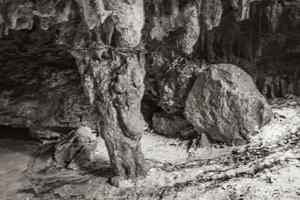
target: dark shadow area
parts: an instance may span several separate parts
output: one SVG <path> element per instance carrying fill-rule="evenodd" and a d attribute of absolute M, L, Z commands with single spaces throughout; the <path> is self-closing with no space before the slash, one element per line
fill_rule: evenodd
<path fill-rule="evenodd" d="M 8 126 L 6 126 L 0 125 L 0 139 L 9 139 L 25 141 L 38 141 L 37 139 L 33 138 L 30 134 L 30 130 L 27 128 L 19 128 Z"/>
<path fill-rule="evenodd" d="M 41 144 L 39 140 L 35 138 L 30 135 L 30 130 L 27 128 L 15 128 L 17 127 L 6 126 L 0 125 L 0 157 L 1 159 L 1 155 L 20 154 L 25 156 L 29 156 L 33 158 L 34 158 L 35 154 L 39 151 L 40 145 Z"/>

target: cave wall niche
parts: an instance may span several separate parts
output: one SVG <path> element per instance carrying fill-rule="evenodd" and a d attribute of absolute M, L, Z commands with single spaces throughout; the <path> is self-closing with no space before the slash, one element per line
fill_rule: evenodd
<path fill-rule="evenodd" d="M 10 30 L 10 34 L 0 39 L 0 66 L 0 99 L 1 103 L 0 108 L 0 123 L 5 125 L 7 124 L 14 127 L 24 127 L 29 129 L 31 136 L 35 137 L 40 140 L 45 139 L 50 140 L 59 138 L 65 135 L 71 130 L 81 126 L 95 127 L 92 119 L 93 115 L 88 99 L 84 94 L 80 81 L 80 77 L 74 59 L 66 47 L 57 44 L 53 33 L 36 28 L 32 30 L 22 30 L 18 31 Z"/>

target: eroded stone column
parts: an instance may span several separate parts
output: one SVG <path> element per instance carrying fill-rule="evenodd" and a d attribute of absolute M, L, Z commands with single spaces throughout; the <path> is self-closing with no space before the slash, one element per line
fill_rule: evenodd
<path fill-rule="evenodd" d="M 145 124 L 141 111 L 141 102 L 144 91 L 144 84 L 143 82 L 145 74 L 143 59 L 144 55 L 137 52 L 123 52 L 112 50 L 107 50 L 99 52 L 95 51 L 77 52 L 73 52 L 81 72 L 86 92 L 87 92 L 92 104 L 96 106 L 99 116 L 102 137 L 104 138 L 109 154 L 112 166 L 117 176 L 128 178 L 135 178 L 146 173 L 145 162 L 144 157 L 141 151 L 141 146 L 140 141 Z M 95 57 L 95 54 L 102 57 Z"/>
<path fill-rule="evenodd" d="M 145 163 L 140 144 L 141 135 L 145 126 L 142 114 L 141 113 L 141 101 L 143 96 L 144 88 L 143 80 L 145 74 L 143 64 L 139 61 L 139 56 L 132 54 L 128 54 L 116 53 L 119 55 L 114 55 L 120 60 L 116 64 L 113 60 L 107 67 L 113 68 L 110 73 L 102 74 L 100 86 L 96 91 L 97 97 L 95 102 L 102 118 L 103 126 L 102 135 L 106 142 L 110 157 L 112 166 L 114 167 L 115 171 L 118 176 L 124 176 L 128 178 L 134 178 L 140 175 L 144 175 L 146 171 L 145 168 Z"/>
<path fill-rule="evenodd" d="M 82 77 L 85 90 L 90 99 L 91 103 L 98 110 L 102 137 L 106 141 L 111 163 L 117 177 L 128 178 L 134 178 L 146 174 L 145 160 L 141 150 L 141 146 L 140 141 L 145 124 L 141 111 L 141 102 L 144 91 L 144 78 L 145 74 L 144 65 L 144 54 L 139 51 L 137 47 L 140 42 L 142 29 L 144 22 L 144 10 L 142 1 L 125 1 L 113 0 L 106 3 L 107 8 L 111 9 L 111 14 L 97 30 L 102 30 L 99 32 L 94 32 L 101 38 L 107 38 L 96 45 L 90 46 L 85 50 L 74 50 L 73 54 L 77 61 L 78 67 Z M 108 26 L 110 29 L 105 30 Z"/>

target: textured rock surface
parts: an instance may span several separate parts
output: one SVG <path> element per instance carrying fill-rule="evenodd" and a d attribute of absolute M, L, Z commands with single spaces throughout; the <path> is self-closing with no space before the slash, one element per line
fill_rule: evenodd
<path fill-rule="evenodd" d="M 295 60 L 299 55 L 299 15 L 300 6 L 299 1 L 254 1 L 247 0 L 243 1 L 222 1 L 222 5 L 216 1 L 200 1 L 202 5 L 201 9 L 197 8 L 200 15 L 200 33 L 197 43 L 193 46 L 194 52 L 189 55 L 182 55 L 180 47 L 175 41 L 181 41 L 180 32 L 180 23 L 175 23 L 171 27 L 172 20 L 176 22 L 175 14 L 167 14 L 170 13 L 180 13 L 180 9 L 176 9 L 176 2 L 172 7 L 170 3 L 163 4 L 154 14 L 146 12 L 146 21 L 151 21 L 158 18 L 168 22 L 161 24 L 169 24 L 164 26 L 159 23 L 146 23 L 145 30 L 150 30 L 152 34 L 147 38 L 149 49 L 146 65 L 147 74 L 146 81 L 157 80 L 161 80 L 168 76 L 168 72 L 173 63 L 178 59 L 192 61 L 196 63 L 203 59 L 210 63 L 230 63 L 240 67 L 249 73 L 254 77 L 258 77 L 261 81 L 257 83 L 262 91 L 265 81 L 273 85 L 270 87 L 276 87 L 276 77 L 271 77 L 272 81 L 268 81 L 273 74 L 283 74 L 288 78 L 280 77 L 280 79 L 288 83 L 292 88 L 299 88 L 298 77 L 299 79 L 299 73 L 296 66 L 288 60 Z M 155 92 L 145 93 L 149 96 L 157 94 L 157 101 L 163 100 L 159 95 L 159 89 L 163 86 L 159 86 Z M 281 96 L 281 90 L 287 90 L 287 87 L 284 86 L 276 92 L 275 96 Z M 289 89 L 289 93 L 298 94 L 298 89 Z M 201 18 L 204 17 L 207 26 L 203 25 Z M 167 10 L 166 14 L 162 14 L 162 10 Z M 153 37 L 153 35 L 160 35 L 161 37 Z M 276 30 L 271 29 L 276 25 Z M 155 88 L 153 83 L 151 89 Z M 156 40 L 160 40 L 159 44 Z"/>
<path fill-rule="evenodd" d="M 75 40 L 73 45 L 77 48 L 71 52 L 76 61 L 82 78 L 86 93 L 89 97 L 91 104 L 96 106 L 101 128 L 101 134 L 105 141 L 108 149 L 111 163 L 117 177 L 135 178 L 146 173 L 145 161 L 141 149 L 140 140 L 145 124 L 141 111 L 141 102 L 144 90 L 144 86 L 143 81 L 145 72 L 144 69 L 144 56 L 141 50 L 138 46 L 141 38 L 141 32 L 144 22 L 144 10 L 142 1 L 128 1 L 105 1 L 109 11 L 112 11 L 111 20 L 107 19 L 103 24 L 96 24 L 93 30 L 87 21 L 83 21 L 83 24 L 88 25 L 89 29 L 83 29 L 87 37 L 80 40 Z M 93 7 L 89 6 L 89 10 L 101 14 L 100 10 L 95 11 Z M 87 6 L 85 1 L 81 6 Z M 85 48 L 89 49 L 87 51 L 81 50 Z"/>
<path fill-rule="evenodd" d="M 256 131 L 268 122 L 269 122 L 272 116 L 272 112 L 270 107 L 263 96 L 256 88 L 252 78 L 245 72 L 239 68 L 233 65 L 219 64 L 221 65 L 213 65 L 199 75 L 190 93 L 186 102 L 185 113 L 186 118 L 192 123 L 199 134 L 205 134 L 212 140 L 229 144 L 242 142 L 247 140 L 248 134 Z"/>
<path fill-rule="evenodd" d="M 198 21 L 199 25 L 189 29 L 189 23 L 193 23 L 193 19 L 188 23 L 184 23 L 179 19 L 184 19 L 184 10 L 193 10 L 195 4 L 182 1 L 168 1 L 164 3 L 160 1 L 145 1 L 146 8 L 154 8 L 146 10 L 146 17 L 144 35 L 148 52 L 146 56 L 146 91 L 144 99 L 148 106 L 155 107 L 155 112 L 163 111 L 169 113 L 182 115 L 186 97 L 194 80 L 197 71 L 207 64 L 230 63 L 240 67 L 253 77 L 260 92 L 267 98 L 281 97 L 287 94 L 299 95 L 299 43 L 299 9 L 300 1 L 253 1 L 249 0 L 227 1 L 206 1 L 196 1 L 199 17 Z M 193 52 L 184 53 L 181 43 L 193 48 Z M 195 33 L 199 34 L 196 44 L 191 36 L 189 40 L 181 40 Z M 196 71 L 189 73 L 186 66 L 194 63 Z M 154 6 L 158 4 L 162 6 Z M 182 41 L 190 41 L 185 43 Z"/>
<path fill-rule="evenodd" d="M 150 33 L 149 38 L 157 40 L 162 41 L 169 37 L 173 35 L 176 39 L 173 44 L 174 50 L 177 48 L 180 52 L 185 54 L 189 54 L 193 53 L 196 44 L 201 34 L 208 30 L 219 25 L 222 13 L 222 5 L 220 0 L 212 0 L 190 1 L 183 1 L 179 0 L 169 1 L 164 2 L 159 0 L 151 1 L 146 0 L 145 3 L 147 9 L 146 14 L 149 19 L 147 20 Z M 174 32 L 179 33 L 175 36 Z"/>
<path fill-rule="evenodd" d="M 220 0 L 216 0 L 210 1 L 206 0 L 200 1 L 180 1 L 176 0 L 163 2 L 164 1 L 145 1 L 146 12 L 146 16 L 144 32 L 144 38 L 148 52 L 146 55 L 146 92 L 145 99 L 159 105 L 165 112 L 170 113 L 182 112 L 184 105 L 184 100 L 192 83 L 192 78 L 201 64 L 198 53 L 200 44 L 204 42 L 205 32 L 219 25 L 222 14 L 222 5 Z"/>
<path fill-rule="evenodd" d="M 141 100 L 143 95 L 144 87 L 143 83 L 144 73 L 143 65 L 140 60 L 143 59 L 135 54 L 124 54 L 121 52 L 116 52 L 112 51 L 113 57 L 107 57 L 107 59 L 98 60 L 93 58 L 88 54 L 75 55 L 80 68 L 85 68 L 83 77 L 85 77 L 84 82 L 91 100 L 96 105 L 100 115 L 101 133 L 106 142 L 107 147 L 111 158 L 111 162 L 118 176 L 126 176 L 132 178 L 145 173 L 144 168 L 145 163 L 141 151 L 140 141 L 142 133 L 145 127 L 145 123 L 141 111 Z"/>
<path fill-rule="evenodd" d="M 296 0 L 288 1 L 281 1 L 273 0 L 271 1 L 254 1 L 250 3 L 250 1 L 232 1 L 234 6 L 227 6 L 223 8 L 223 14 L 220 25 L 207 33 L 205 47 L 205 52 L 207 59 L 212 63 L 230 63 L 239 66 L 252 76 L 260 80 L 257 84 L 261 92 L 268 97 L 272 97 L 271 93 L 278 97 L 282 97 L 286 92 L 298 95 L 299 84 L 297 80 L 299 79 L 299 72 L 296 66 L 299 61 L 295 61 L 299 55 L 299 18 L 300 2 Z M 246 14 L 246 18 L 243 17 L 236 21 L 236 16 L 240 16 L 242 9 Z M 238 4 L 242 2 L 245 3 L 243 9 Z M 273 88 L 277 88 L 272 92 L 268 92 Z M 239 7 L 239 9 L 230 9 L 235 7 Z M 280 82 L 285 82 L 282 84 L 277 84 Z M 269 89 L 262 89 L 267 87 Z"/>
<path fill-rule="evenodd" d="M 165 112 L 170 113 L 181 113 L 184 108 L 185 101 L 195 80 L 198 73 L 202 70 L 200 66 L 194 63 L 180 63 L 185 61 L 183 60 L 179 60 L 173 64 L 174 66 L 168 71 L 163 80 L 158 80 L 159 88 L 159 93 L 160 99 L 159 104 Z"/>
<path fill-rule="evenodd" d="M 54 159 L 57 167 L 64 167 L 73 169 L 76 168 L 82 168 L 90 163 L 92 159 L 92 155 L 96 148 L 96 134 L 94 134 L 90 128 L 86 127 L 79 127 L 78 129 L 72 132 L 55 146 Z"/>
<path fill-rule="evenodd" d="M 41 139 L 59 138 L 62 133 L 67 133 L 72 129 L 85 125 L 95 129 L 96 122 L 94 114 L 89 103 L 88 99 L 84 94 L 80 82 L 80 76 L 77 70 L 75 61 L 65 49 L 58 46 L 51 40 L 51 34 L 41 31 L 34 31 L 30 33 L 14 32 L 0 41 L 0 66 L 0 124 L 18 127 L 25 127 L 30 129 L 32 136 Z"/>
<path fill-rule="evenodd" d="M 193 131 L 193 128 L 191 124 L 183 117 L 176 115 L 171 115 L 160 113 L 156 113 L 153 117 L 153 128 L 156 133 L 169 137 L 182 137 L 186 139 L 191 138 L 196 135 L 195 131 Z"/>
<path fill-rule="evenodd" d="M 299 54 L 289 55 L 283 57 L 279 59 L 279 64 L 274 62 L 270 63 L 266 62 L 261 64 L 264 64 L 264 71 L 254 76 L 256 80 L 257 85 L 259 89 L 267 98 L 282 97 L 288 94 L 300 95 L 300 83 L 299 79 L 300 73 L 299 66 L 300 60 Z"/>

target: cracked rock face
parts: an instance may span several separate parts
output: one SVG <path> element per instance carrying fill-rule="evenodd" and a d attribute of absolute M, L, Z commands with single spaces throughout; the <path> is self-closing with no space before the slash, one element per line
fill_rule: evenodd
<path fill-rule="evenodd" d="M 237 143 L 237 144 L 247 140 L 247 135 L 257 130 L 270 121 L 272 114 L 271 108 L 267 103 L 265 98 L 258 91 L 251 77 L 245 72 L 239 68 L 233 65 L 219 64 L 221 65 L 212 65 L 206 70 L 200 73 L 186 101 L 185 114 L 186 118 L 192 123 L 196 131 L 200 134 L 205 134 L 214 141 L 223 142 L 228 144 Z"/>

